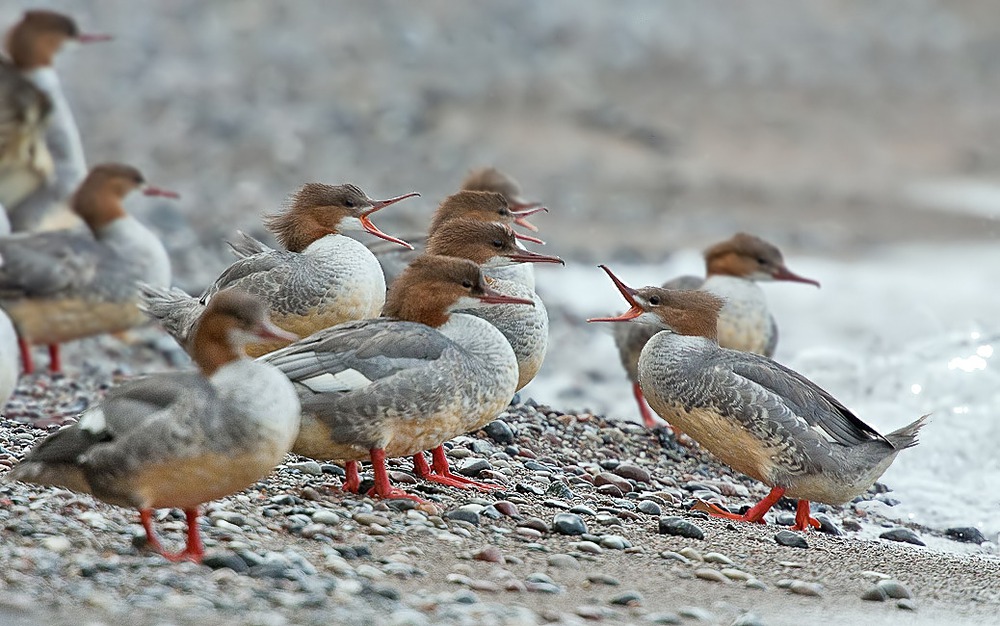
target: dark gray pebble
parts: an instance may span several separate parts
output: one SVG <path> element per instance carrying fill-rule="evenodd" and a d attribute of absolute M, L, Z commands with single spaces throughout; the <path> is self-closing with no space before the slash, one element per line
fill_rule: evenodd
<path fill-rule="evenodd" d="M 780 545 L 805 549 L 809 548 L 807 541 L 800 534 L 786 530 L 782 530 L 775 534 L 774 537 L 775 541 Z"/>
<path fill-rule="evenodd" d="M 467 522 L 477 526 L 479 525 L 480 517 L 478 513 L 468 510 L 456 509 L 458 510 L 449 511 L 444 514 L 444 518 L 451 520 L 459 520 Z"/>
<path fill-rule="evenodd" d="M 214 570 L 228 568 L 238 573 L 244 573 L 248 572 L 250 568 L 247 562 L 238 555 L 230 553 L 208 554 L 201 562 Z"/>
<path fill-rule="evenodd" d="M 517 483 L 514 490 L 520 493 L 525 493 L 540 496 L 545 493 L 541 487 L 534 485 L 526 483 Z"/>
<path fill-rule="evenodd" d="M 581 535 L 588 532 L 587 526 L 579 515 L 564 512 L 554 515 L 552 527 L 554 531 L 566 535 Z"/>
<path fill-rule="evenodd" d="M 649 515 L 659 516 L 661 513 L 661 507 L 657 504 L 649 500 L 645 500 L 640 502 L 638 506 L 638 510 Z"/>
<path fill-rule="evenodd" d="M 922 546 L 926 545 L 913 530 L 906 528 L 900 527 L 884 532 L 879 535 L 880 538 L 898 542 L 904 542 Z"/>
<path fill-rule="evenodd" d="M 546 491 L 547 495 L 566 500 L 572 500 L 575 496 L 572 490 L 560 481 L 556 480 L 549 485 Z"/>
<path fill-rule="evenodd" d="M 483 430 L 489 438 L 498 444 L 503 445 L 509 445 L 514 443 L 515 439 L 515 434 L 509 425 L 505 422 L 501 420 L 494 420 L 485 426 Z"/>
<path fill-rule="evenodd" d="M 660 517 L 658 525 L 658 530 L 659 534 L 666 534 L 697 539 L 704 539 L 704 533 L 702 529 L 695 524 L 679 516 L 672 516 L 668 517 Z"/>
<path fill-rule="evenodd" d="M 946 536 L 960 542 L 980 544 L 987 540 L 980 530 L 974 527 L 957 527 L 950 528 L 945 531 Z"/>
<path fill-rule="evenodd" d="M 907 587 L 898 581 L 894 580 L 880 580 L 877 585 L 889 598 L 898 599 L 908 599 L 912 598 L 912 594 Z"/>
<path fill-rule="evenodd" d="M 321 464 L 320 466 L 322 473 L 327 474 L 333 475 L 342 478 L 346 476 L 346 472 L 341 466 L 334 464 L 326 463 L 328 464 Z"/>
<path fill-rule="evenodd" d="M 631 590 L 616 595 L 609 599 L 609 603 L 613 605 L 626 606 L 640 606 L 643 602 L 643 595 L 637 591 Z"/>
<path fill-rule="evenodd" d="M 885 602 L 888 597 L 885 591 L 877 585 L 871 587 L 861 595 L 861 599 L 866 601 Z"/>
<path fill-rule="evenodd" d="M 834 523 L 829 516 L 818 512 L 814 517 L 816 520 L 820 522 L 820 532 L 836 536 L 841 536 L 843 533 Z"/>
<path fill-rule="evenodd" d="M 482 471 L 492 469 L 492 465 L 484 459 L 471 458 L 463 460 L 457 469 L 458 473 L 464 476 L 471 477 L 477 477 Z"/>

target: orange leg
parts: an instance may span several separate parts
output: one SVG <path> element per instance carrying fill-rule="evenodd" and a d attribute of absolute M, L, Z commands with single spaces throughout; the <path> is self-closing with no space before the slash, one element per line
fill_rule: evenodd
<path fill-rule="evenodd" d="M 32 358 L 30 346 L 25 339 L 18 337 L 18 343 L 22 360 L 24 374 L 32 374 L 34 371 L 34 366 Z"/>
<path fill-rule="evenodd" d="M 808 500 L 798 500 L 796 511 L 795 523 L 792 527 L 792 530 L 805 531 L 810 529 L 810 527 L 819 529 L 821 525 L 819 521 L 810 516 L 810 505 Z"/>
<path fill-rule="evenodd" d="M 658 426 L 657 418 L 654 416 L 644 397 L 638 382 L 634 382 L 632 386 L 634 395 L 639 408 L 640 414 L 643 420 L 644 425 L 648 428 L 654 428 Z"/>
<path fill-rule="evenodd" d="M 145 530 L 149 546 L 155 551 L 171 562 L 176 562 L 184 560 L 189 560 L 196 563 L 200 563 L 204 556 L 204 547 L 202 543 L 197 523 L 198 517 L 198 509 L 184 509 L 187 523 L 187 537 L 185 549 L 178 553 L 167 553 L 152 528 L 152 509 L 140 509 L 140 519 Z"/>
<path fill-rule="evenodd" d="M 385 463 L 385 453 L 384 449 L 376 448 L 369 451 L 375 476 L 375 487 L 370 491 L 368 496 L 373 494 L 385 499 L 402 498 L 410 499 L 419 502 L 425 502 L 421 498 L 411 495 L 400 489 L 392 487 L 389 478 Z"/>
<path fill-rule="evenodd" d="M 49 367 L 50 372 L 55 373 L 61 372 L 61 362 L 59 348 L 59 344 L 49 344 L 48 349 L 50 358 Z"/>
<path fill-rule="evenodd" d="M 346 475 L 342 485 L 342 490 L 346 492 L 358 493 L 361 481 L 358 466 L 358 461 L 346 461 L 344 467 Z"/>
<path fill-rule="evenodd" d="M 709 513 L 709 515 L 737 521 L 761 523 L 764 523 L 763 517 L 767 512 L 784 494 L 784 488 L 778 487 L 773 487 L 768 495 L 752 508 L 742 515 L 735 514 L 724 510 L 713 504 L 699 501 L 694 508 Z"/>
<path fill-rule="evenodd" d="M 500 489 L 500 485 L 494 485 L 478 482 L 452 473 L 442 444 L 432 450 L 432 457 L 433 469 L 429 467 L 422 453 L 414 454 L 414 469 L 419 477 L 428 481 L 464 489 L 471 487 L 486 491 L 493 489 Z"/>

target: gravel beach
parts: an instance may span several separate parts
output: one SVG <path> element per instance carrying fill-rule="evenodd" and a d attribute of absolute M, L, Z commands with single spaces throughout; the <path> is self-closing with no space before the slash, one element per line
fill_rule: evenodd
<path fill-rule="evenodd" d="M 131 199 L 128 208 L 162 236 L 171 254 L 175 284 L 196 293 L 231 261 L 223 241 L 240 229 L 267 239 L 259 218 L 305 181 L 354 182 L 376 198 L 418 190 L 424 198 L 379 214 L 379 227 L 393 235 L 422 230 L 433 208 L 472 167 L 490 164 L 509 171 L 552 211 L 535 219 L 550 252 L 578 264 L 661 262 L 748 229 L 779 245 L 789 259 L 805 253 L 833 264 L 875 258 L 894 244 L 907 244 L 933 259 L 940 246 L 996 242 L 1000 170 L 997 55 L 1000 21 L 993 2 L 914 1 L 904 10 L 880 3 L 778 1 L 770 3 L 515 1 L 500 3 L 400 2 L 128 2 L 121 0 L 28 3 L 19 0 L 0 8 L 1 23 L 13 23 L 23 9 L 43 5 L 72 14 L 86 31 L 113 33 L 114 43 L 68 49 L 56 62 L 92 164 L 115 159 L 134 164 L 153 182 L 181 192 L 180 202 Z M 122 336 L 83 340 L 65 346 L 66 376 L 24 376 L 0 423 L 0 624 L 253 624 L 720 624 L 995 624 L 1000 610 L 998 539 L 889 520 L 880 514 L 897 500 L 880 484 L 848 506 L 814 508 L 825 516 L 824 532 L 788 532 L 793 509 L 782 501 L 764 526 L 729 523 L 688 510 L 695 498 L 750 506 L 767 490 L 661 432 L 560 405 L 528 388 L 497 422 L 448 444 L 457 470 L 502 487 L 489 495 L 429 486 L 413 479 L 408 460 L 394 461 L 394 480 L 430 505 L 379 501 L 340 492 L 340 467 L 293 456 L 260 484 L 207 506 L 202 521 L 208 555 L 205 565 L 173 564 L 143 549 L 138 514 L 68 492 L 3 482 L 2 475 L 35 442 L 100 399 L 111 385 L 134 375 L 190 366 L 188 358 L 162 331 L 148 326 Z M 618 389 L 619 363 L 580 359 L 571 306 L 549 305 L 554 345 L 540 379 L 558 374 L 572 381 L 575 407 L 598 406 L 588 395 Z M 169 548 L 183 542 L 183 517 L 160 510 L 157 525 Z M 539 271 L 539 294 L 557 293 L 560 268 Z M 798 348 L 809 344 L 788 315 L 780 321 Z M 880 337 L 875 314 L 855 322 L 860 334 Z M 884 348 L 874 340 L 858 361 L 874 361 Z M 961 271 L 953 281 L 976 280 L 980 273 Z M 607 314 L 622 306 L 610 290 Z"/>

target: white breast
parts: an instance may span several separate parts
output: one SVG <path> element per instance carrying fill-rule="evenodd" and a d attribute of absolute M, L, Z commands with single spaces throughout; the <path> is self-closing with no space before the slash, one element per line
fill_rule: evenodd
<path fill-rule="evenodd" d="M 0 310 L 0 411 L 5 406 L 7 401 L 13 393 L 17 383 L 19 368 L 19 349 L 16 332 L 7 314 Z"/>
<path fill-rule="evenodd" d="M 101 229 L 97 236 L 99 240 L 113 250 L 131 264 L 136 279 L 160 287 L 169 287 L 171 280 L 171 266 L 166 250 L 158 237 L 133 217 L 126 216 L 112 222 Z"/>
<path fill-rule="evenodd" d="M 292 384 L 277 368 L 265 363 L 242 359 L 221 367 L 210 379 L 220 394 L 220 401 L 234 408 L 240 419 L 245 419 L 254 423 L 262 444 L 270 444 L 288 451 L 299 431 L 300 402 Z"/>
<path fill-rule="evenodd" d="M 710 276 L 700 288 L 723 298 L 725 303 L 719 315 L 718 328 L 719 345 L 726 348 L 763 354 L 770 341 L 772 332 L 771 317 L 763 290 L 753 281 L 730 276 Z"/>

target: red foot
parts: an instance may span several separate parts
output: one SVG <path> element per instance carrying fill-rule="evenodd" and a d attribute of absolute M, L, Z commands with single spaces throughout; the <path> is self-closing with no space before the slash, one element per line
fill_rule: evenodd
<path fill-rule="evenodd" d="M 433 471 L 428 465 L 422 453 L 415 454 L 413 458 L 415 471 L 419 477 L 428 481 L 444 485 L 465 489 L 470 487 L 486 491 L 503 488 L 501 486 L 479 482 L 452 473 L 442 444 L 432 450 Z"/>
<path fill-rule="evenodd" d="M 34 371 L 34 366 L 31 353 L 31 349 L 28 343 L 24 339 L 19 337 L 18 341 L 23 367 L 23 374 L 32 374 Z"/>
<path fill-rule="evenodd" d="M 645 400 L 640 386 L 638 382 L 634 382 L 632 386 L 635 398 L 639 407 L 640 414 L 643 420 L 644 425 L 648 428 L 655 428 L 660 425 L 665 425 L 669 429 L 670 427 L 666 422 L 655 417 Z"/>
<path fill-rule="evenodd" d="M 792 530 L 802 531 L 806 531 L 813 527 L 817 529 L 822 526 L 819 521 L 810 516 L 810 506 L 809 501 L 803 500 L 798 500 L 796 511 L 795 523 L 792 527 Z"/>
<path fill-rule="evenodd" d="M 767 512 L 783 495 L 785 490 L 780 487 L 773 487 L 768 495 L 752 508 L 742 515 L 735 514 L 724 510 L 713 504 L 701 501 L 696 502 L 693 509 L 707 512 L 711 516 L 724 518 L 736 521 L 760 523 L 764 523 L 764 516 Z"/>
<path fill-rule="evenodd" d="M 385 464 L 385 450 L 377 448 L 370 450 L 370 455 L 375 476 L 375 487 L 369 491 L 367 495 L 376 495 L 384 499 L 404 498 L 413 500 L 422 503 L 427 502 L 416 496 L 411 495 L 400 489 L 392 487 Z"/>
<path fill-rule="evenodd" d="M 187 560 L 200 564 L 204 556 L 204 549 L 197 524 L 198 509 L 185 509 L 187 525 L 187 541 L 185 549 L 178 553 L 170 553 L 166 552 L 156 535 L 152 525 L 152 509 L 140 509 L 140 520 L 145 530 L 148 544 L 151 548 L 169 561 L 176 562 Z"/>
<path fill-rule="evenodd" d="M 50 372 L 55 373 L 61 372 L 61 362 L 59 348 L 59 344 L 49 344 L 48 349 L 50 358 L 49 367 Z"/>
<path fill-rule="evenodd" d="M 346 461 L 344 467 L 346 475 L 342 485 L 342 491 L 353 493 L 358 493 L 361 481 L 358 468 L 358 461 Z"/>

